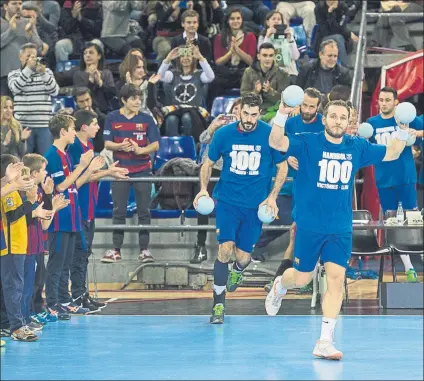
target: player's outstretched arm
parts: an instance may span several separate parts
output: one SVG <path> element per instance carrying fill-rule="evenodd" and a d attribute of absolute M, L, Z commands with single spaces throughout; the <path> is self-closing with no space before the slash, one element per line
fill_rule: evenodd
<path fill-rule="evenodd" d="M 216 163 L 214 162 L 208 158 L 206 158 L 202 165 L 200 172 L 200 190 L 198 194 L 196 196 L 193 203 L 196 208 L 199 197 L 205 196 L 209 197 L 209 194 L 207 190 L 207 187 L 209 183 L 211 175 L 213 165 Z"/>
<path fill-rule="evenodd" d="M 274 185 L 267 199 L 263 201 L 260 205 L 261 206 L 265 204 L 271 209 L 271 213 L 275 216 L 277 216 L 279 211 L 276 201 L 281 188 L 285 181 L 287 176 L 288 171 L 288 167 L 287 160 L 277 164 L 277 173 L 275 178 Z"/>
<path fill-rule="evenodd" d="M 273 148 L 279 151 L 283 152 L 287 152 L 289 145 L 289 139 L 285 135 L 285 125 L 289 115 L 293 110 L 293 108 L 288 107 L 281 102 L 280 106 L 272 125 L 272 129 L 269 138 L 269 145 Z"/>
<path fill-rule="evenodd" d="M 398 123 L 399 128 L 394 135 L 392 140 L 387 146 L 386 150 L 386 154 L 382 161 L 392 161 L 398 159 L 406 145 L 406 142 L 410 133 L 410 131 L 407 124 Z"/>

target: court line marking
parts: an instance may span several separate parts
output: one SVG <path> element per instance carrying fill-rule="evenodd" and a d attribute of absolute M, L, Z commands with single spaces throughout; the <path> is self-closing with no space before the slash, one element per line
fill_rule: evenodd
<path fill-rule="evenodd" d="M 103 302 L 107 304 L 108 303 L 113 303 L 115 301 L 119 299 L 119 297 L 114 297 L 116 298 L 111 298 L 108 300 L 107 300 Z"/>
<path fill-rule="evenodd" d="M 209 314 L 200 314 L 192 315 L 194 314 L 174 315 L 168 315 L 148 314 L 140 315 L 142 314 L 130 315 L 108 315 L 90 315 L 90 317 L 114 317 L 118 316 L 123 317 L 200 317 L 209 316 Z M 339 315 L 339 317 L 365 317 L 363 318 L 370 317 L 420 317 L 424 319 L 424 315 L 371 315 L 349 314 L 345 314 L 343 315 Z M 315 315 L 277 315 L 269 318 L 275 318 L 302 317 L 315 317 L 322 318 L 322 314 Z M 235 317 L 268 317 L 268 315 L 236 315 L 226 314 L 226 316 Z"/>

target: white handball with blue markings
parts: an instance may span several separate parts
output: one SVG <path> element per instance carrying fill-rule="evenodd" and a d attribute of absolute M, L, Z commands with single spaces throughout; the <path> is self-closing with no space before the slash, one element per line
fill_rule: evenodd
<path fill-rule="evenodd" d="M 361 123 L 358 129 L 358 135 L 366 139 L 369 139 L 373 134 L 373 128 L 371 124 L 364 122 L 365 123 Z"/>
<path fill-rule="evenodd" d="M 416 136 L 414 135 L 409 134 L 408 138 L 406 142 L 406 146 L 411 146 L 415 144 L 416 140 Z"/>
<path fill-rule="evenodd" d="M 290 85 L 283 91 L 282 96 L 282 100 L 284 104 L 290 107 L 295 107 L 299 106 L 303 103 L 304 99 L 304 92 L 302 88 L 296 85 Z"/>
<path fill-rule="evenodd" d="M 212 198 L 207 196 L 203 196 L 198 199 L 197 206 L 196 210 L 201 214 L 204 215 L 208 215 L 214 210 L 215 204 Z"/>
<path fill-rule="evenodd" d="M 272 212 L 271 208 L 266 205 L 261 205 L 258 210 L 258 217 L 263 223 L 268 224 L 275 220 L 276 217 Z"/>
<path fill-rule="evenodd" d="M 402 102 L 396 106 L 395 113 L 395 118 L 399 120 L 400 123 L 407 124 L 411 123 L 416 117 L 417 114 L 415 106 L 412 103 L 408 102 Z"/>

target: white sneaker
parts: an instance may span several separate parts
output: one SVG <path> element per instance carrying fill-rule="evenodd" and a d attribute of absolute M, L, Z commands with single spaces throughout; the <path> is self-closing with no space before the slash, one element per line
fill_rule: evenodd
<path fill-rule="evenodd" d="M 154 262 L 154 259 L 152 255 L 148 249 L 146 249 L 141 251 L 138 258 L 139 260 L 140 261 L 144 263 Z"/>
<path fill-rule="evenodd" d="M 278 293 L 277 291 L 277 287 L 281 282 L 281 276 L 275 278 L 273 285 L 266 298 L 265 305 L 266 310 L 267 314 L 271 316 L 275 316 L 278 312 L 281 306 L 281 303 L 284 296 L 287 291 L 283 294 Z"/>
<path fill-rule="evenodd" d="M 331 360 L 341 360 L 343 356 L 343 353 L 335 348 L 332 342 L 331 342 L 327 340 L 318 340 L 315 347 L 313 351 L 313 355 L 319 358 Z"/>

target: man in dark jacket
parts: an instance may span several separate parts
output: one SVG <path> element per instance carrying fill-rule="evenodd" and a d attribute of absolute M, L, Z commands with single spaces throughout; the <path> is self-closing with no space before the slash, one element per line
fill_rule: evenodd
<path fill-rule="evenodd" d="M 321 43 L 319 51 L 319 58 L 310 61 L 299 70 L 299 74 L 297 78 L 296 84 L 304 89 L 311 87 L 318 89 L 322 94 L 328 94 L 335 85 L 342 85 L 351 86 L 353 78 L 353 71 L 337 63 L 338 55 L 338 49 L 336 41 L 332 40 L 327 40 Z"/>
<path fill-rule="evenodd" d="M 88 0 L 82 6 L 82 2 L 76 1 L 73 4 L 65 3 L 62 8 L 59 23 L 59 36 L 60 40 L 56 43 L 55 49 L 56 61 L 65 61 L 69 59 L 69 55 L 73 53 L 78 54 L 82 53 L 84 43 L 95 39 L 99 39 L 102 27 L 102 20 L 101 5 L 92 0 Z"/>
<path fill-rule="evenodd" d="M 196 11 L 192 10 L 187 10 L 182 14 L 181 19 L 181 24 L 184 29 L 184 33 L 179 35 L 172 38 L 171 43 L 171 49 L 181 46 L 191 44 L 198 46 L 201 54 L 206 58 L 208 62 L 212 62 L 212 48 L 210 40 L 208 38 L 197 33 L 199 26 L 199 15 Z"/>

